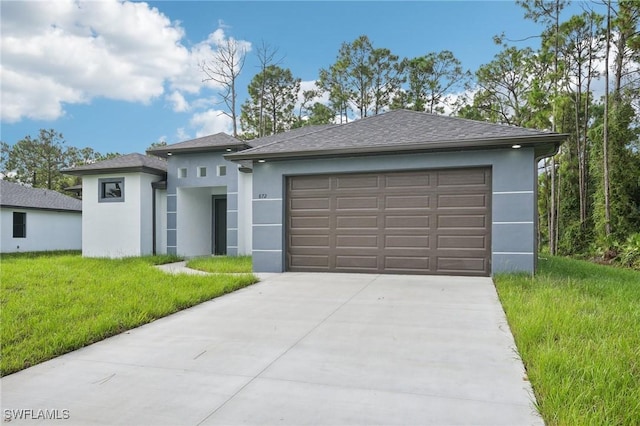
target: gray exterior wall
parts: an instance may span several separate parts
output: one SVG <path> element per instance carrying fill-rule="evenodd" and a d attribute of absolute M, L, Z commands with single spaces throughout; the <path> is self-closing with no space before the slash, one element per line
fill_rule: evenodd
<path fill-rule="evenodd" d="M 185 248 L 178 247 L 178 222 L 178 188 L 184 189 L 189 188 L 210 188 L 208 205 L 212 194 L 221 194 L 221 187 L 226 188 L 227 204 L 227 254 L 232 256 L 237 255 L 238 249 L 237 245 L 238 237 L 238 165 L 224 159 L 223 155 L 228 152 L 207 152 L 205 153 L 192 153 L 186 154 L 176 153 L 168 158 L 167 183 L 167 253 L 172 254 L 185 254 Z M 207 167 L 207 177 L 197 177 L 197 167 Z M 217 168 L 221 165 L 226 166 L 226 176 L 217 176 Z M 181 168 L 187 168 L 187 178 L 178 178 L 177 172 Z M 195 223 L 188 226 L 199 226 Z M 208 231 L 212 231 L 209 223 Z"/>
<path fill-rule="evenodd" d="M 368 172 L 431 169 L 482 166 L 490 166 L 492 170 L 492 273 L 519 271 L 533 273 L 535 268 L 536 251 L 535 247 L 536 197 L 537 182 L 535 161 L 533 148 L 510 149 L 440 153 L 410 154 L 304 160 L 268 161 L 264 163 L 254 162 L 253 183 L 253 267 L 255 272 L 283 272 L 285 267 L 285 237 L 284 233 L 285 201 L 285 177 L 293 175 L 354 172 Z"/>

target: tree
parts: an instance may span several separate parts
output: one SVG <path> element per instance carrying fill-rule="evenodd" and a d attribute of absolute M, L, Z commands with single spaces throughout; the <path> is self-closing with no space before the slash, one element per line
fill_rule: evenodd
<path fill-rule="evenodd" d="M 41 128 L 38 137 L 33 138 L 29 135 L 12 146 L 3 143 L 2 148 L 6 159 L 3 172 L 6 180 L 18 182 L 29 185 L 33 187 L 60 190 L 64 187 L 64 177 L 60 170 L 68 165 L 67 149 L 63 135 L 52 129 L 46 130 Z"/>
<path fill-rule="evenodd" d="M 461 63 L 452 52 L 446 50 L 438 53 L 432 52 L 420 57 L 404 60 L 402 66 L 405 75 L 404 79 L 408 84 L 406 91 L 396 97 L 394 107 L 408 108 L 418 111 L 426 111 L 430 113 L 444 113 L 445 107 L 453 105 L 445 98 L 456 89 L 462 89 L 471 76 L 470 71 L 464 71 Z"/>
<path fill-rule="evenodd" d="M 278 48 L 270 45 L 263 40 L 257 50 L 257 54 L 259 62 L 260 72 L 262 76 L 261 84 L 259 92 L 259 97 L 258 118 L 259 116 L 257 131 L 257 137 L 261 137 L 267 134 L 267 126 L 264 112 L 266 103 L 265 96 L 265 89 L 267 68 L 273 65 L 280 65 L 283 59 L 284 58 L 276 59 L 278 52 Z"/>
<path fill-rule="evenodd" d="M 308 125 L 316 125 L 333 123 L 335 116 L 334 111 L 329 107 L 319 102 L 314 102 L 318 95 L 317 90 L 307 90 L 303 92 L 303 99 L 300 105 L 300 107 L 297 121 L 294 123 L 293 127 L 296 128 L 302 127 Z"/>
<path fill-rule="evenodd" d="M 220 95 L 227 109 L 223 113 L 232 119 L 233 125 L 233 136 L 237 138 L 237 115 L 236 102 L 237 98 L 236 85 L 237 80 L 244 66 L 246 57 L 246 48 L 243 44 L 232 38 L 228 38 L 223 41 L 218 42 L 217 49 L 214 53 L 211 61 L 202 61 L 199 65 L 201 70 L 206 76 L 203 81 L 212 81 L 221 87 Z"/>
<path fill-rule="evenodd" d="M 329 98 L 332 106 L 339 115 L 347 117 L 349 109 L 352 106 L 360 118 L 383 112 L 391 103 L 392 95 L 399 89 L 401 81 L 398 57 L 389 50 L 382 48 L 374 48 L 367 35 L 362 35 L 350 43 L 343 43 L 339 50 L 336 62 L 327 69 L 321 69 L 317 83 L 318 87 L 329 94 Z"/>
<path fill-rule="evenodd" d="M 284 69 L 274 65 L 269 65 L 264 72 L 255 75 L 248 87 L 249 97 L 242 106 L 241 122 L 243 130 L 248 138 L 261 136 L 261 127 L 264 125 L 264 135 L 268 135 L 282 132 L 291 129 L 296 120 L 294 110 L 300 88 L 300 78 L 294 78 L 289 69 Z M 261 115 L 260 110 L 264 108 L 264 119 Z"/>

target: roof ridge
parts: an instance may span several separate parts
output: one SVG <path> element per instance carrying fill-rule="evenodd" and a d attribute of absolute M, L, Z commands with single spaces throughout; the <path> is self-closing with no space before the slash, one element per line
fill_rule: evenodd
<path fill-rule="evenodd" d="M 281 139 L 261 145 L 245 150 L 241 151 L 243 153 L 250 153 L 252 150 L 260 148 L 268 147 L 276 144 L 285 142 L 293 140 L 302 137 L 304 137 L 322 132 L 331 129 L 342 126 L 350 123 L 346 123 L 342 124 L 336 124 L 332 126 L 319 129 L 302 134 L 285 137 Z M 268 137 L 271 136 L 286 135 L 287 132 L 283 132 L 279 134 L 278 133 L 266 136 Z"/>

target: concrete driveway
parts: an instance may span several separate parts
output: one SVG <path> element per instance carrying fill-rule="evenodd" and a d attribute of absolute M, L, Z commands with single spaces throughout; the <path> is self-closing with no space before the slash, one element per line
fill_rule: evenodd
<path fill-rule="evenodd" d="M 14 417 L 58 417 L 54 424 L 191 425 L 238 424 L 321 425 L 390 424 L 407 425 L 520 425 L 543 424 L 533 408 L 533 397 L 491 279 L 423 276 L 289 273 L 273 276 L 258 284 L 154 322 L 2 379 L 2 404 L 4 420 L 16 424 L 23 423 Z"/>

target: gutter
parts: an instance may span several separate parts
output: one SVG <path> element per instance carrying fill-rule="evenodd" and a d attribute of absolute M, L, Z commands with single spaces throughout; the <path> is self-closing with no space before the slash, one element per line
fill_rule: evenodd
<path fill-rule="evenodd" d="M 263 159 L 280 160 L 310 157 L 334 157 L 346 155 L 355 156 L 389 153 L 402 153 L 435 152 L 465 150 L 498 149 L 508 147 L 515 144 L 519 144 L 523 147 L 533 147 L 545 143 L 552 143 L 558 147 L 569 135 L 565 134 L 546 134 L 537 136 L 525 136 L 499 139 L 481 140 L 473 139 L 461 141 L 424 142 L 401 145 L 386 145 L 359 147 L 334 148 L 330 149 L 317 149 L 302 151 L 272 152 L 261 152 L 259 147 L 250 150 L 224 155 L 225 159 L 232 161 L 245 160 L 256 160 Z"/>

